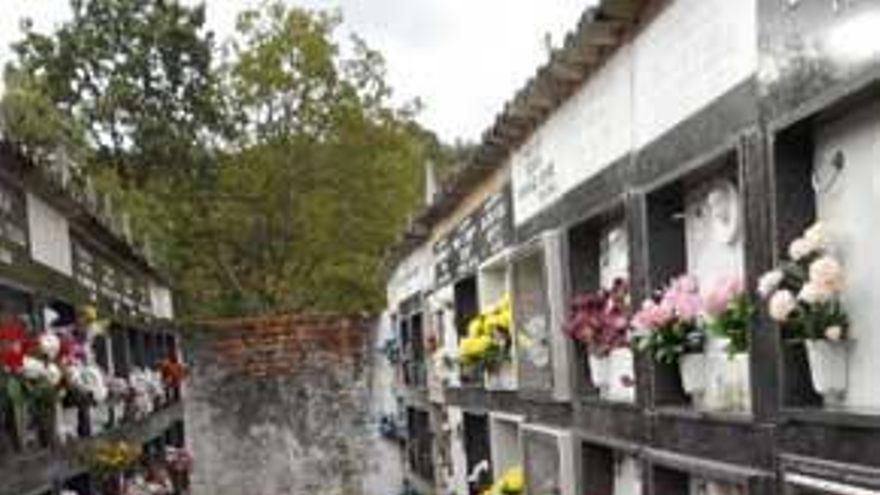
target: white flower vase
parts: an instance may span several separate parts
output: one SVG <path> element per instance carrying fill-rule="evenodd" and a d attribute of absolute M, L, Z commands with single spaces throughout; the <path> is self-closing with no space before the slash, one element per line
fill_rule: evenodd
<path fill-rule="evenodd" d="M 679 357 L 679 368 L 683 390 L 697 402 L 705 392 L 706 386 L 706 356 L 702 353 L 687 353 Z"/>
<path fill-rule="evenodd" d="M 507 391 L 516 389 L 516 368 L 514 362 L 510 361 L 506 361 L 493 370 L 487 370 L 485 373 L 485 386 L 487 390 L 492 390 Z"/>
<path fill-rule="evenodd" d="M 750 376 L 749 353 L 740 353 L 730 356 L 724 351 L 716 351 L 707 357 L 707 374 L 709 378 L 709 382 L 706 388 L 704 405 L 705 409 L 736 412 L 747 412 L 751 410 Z"/>
<path fill-rule="evenodd" d="M 591 354 L 588 355 L 590 377 L 593 387 L 599 390 L 602 396 L 608 388 L 609 384 L 610 362 L 610 358 L 607 356 L 598 356 Z"/>
<path fill-rule="evenodd" d="M 832 341 L 821 339 L 804 341 L 806 348 L 813 386 L 816 392 L 821 395 L 826 405 L 836 405 L 842 403 L 848 386 L 848 353 L 849 341 Z"/>
<path fill-rule="evenodd" d="M 625 347 L 615 349 L 608 355 L 608 369 L 607 398 L 608 400 L 624 402 L 634 402 L 635 398 L 634 359 L 631 349 Z"/>
<path fill-rule="evenodd" d="M 55 409 L 58 436 L 62 444 L 67 443 L 76 439 L 78 430 L 78 421 L 79 417 L 77 407 L 63 408 L 58 404 Z"/>

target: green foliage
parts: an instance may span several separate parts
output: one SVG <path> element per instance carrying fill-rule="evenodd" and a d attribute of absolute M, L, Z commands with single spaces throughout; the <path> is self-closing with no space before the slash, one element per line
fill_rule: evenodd
<path fill-rule="evenodd" d="M 73 19 L 48 36 L 29 31 L 16 47 L 18 60 L 7 72 L 15 80 L 1 105 L 14 136 L 50 150 L 58 146 L 80 154 L 98 190 L 111 196 L 115 205 L 131 214 L 134 231 L 145 235 L 175 284 L 178 312 L 193 318 L 289 311 L 359 311 L 380 308 L 384 295 L 378 273 L 381 257 L 421 198 L 424 161 L 431 158 L 442 172 L 464 147 L 448 148 L 412 121 L 419 104 L 392 106 L 382 56 L 355 36 L 345 48 L 336 43 L 335 29 L 342 19 L 337 13 L 315 12 L 274 2 L 239 15 L 238 32 L 222 59 L 210 33 L 204 31 L 204 6 L 187 7 L 175 1 L 135 0 L 71 0 Z"/>
<path fill-rule="evenodd" d="M 669 323 L 652 331 L 634 337 L 636 349 L 642 352 L 648 352 L 656 362 L 664 364 L 675 364 L 683 354 L 694 352 L 702 352 L 705 335 L 697 323 L 676 318 Z"/>
<path fill-rule="evenodd" d="M 708 330 L 720 337 L 730 339 L 726 349 L 729 356 L 749 351 L 749 329 L 750 321 L 755 312 L 755 308 L 747 294 L 740 294 L 730 300 L 726 309 L 717 316 L 708 319 L 707 324 Z"/>
<path fill-rule="evenodd" d="M 217 89 L 217 79 L 212 70 L 213 40 L 211 34 L 204 32 L 205 12 L 203 5 L 191 8 L 174 1 L 136 0 L 70 0 L 73 18 L 51 35 L 45 35 L 26 29 L 24 39 L 13 46 L 19 60 L 9 71 L 38 80 L 46 98 L 61 111 L 82 125 L 102 166 L 116 168 L 124 178 L 141 183 L 157 170 L 190 172 L 197 163 L 205 164 L 203 141 L 223 128 L 223 110 Z"/>

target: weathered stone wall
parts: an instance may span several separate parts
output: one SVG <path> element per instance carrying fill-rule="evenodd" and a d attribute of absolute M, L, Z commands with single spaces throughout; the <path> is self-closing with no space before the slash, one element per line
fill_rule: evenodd
<path fill-rule="evenodd" d="M 192 371 L 187 384 L 186 417 L 188 442 L 196 460 L 193 473 L 193 495 L 356 495 L 362 493 L 362 484 L 373 445 L 373 432 L 368 428 L 369 402 L 369 373 L 371 324 L 365 320 L 342 317 L 287 316 L 214 322 L 202 326 L 189 337 L 186 344 Z"/>

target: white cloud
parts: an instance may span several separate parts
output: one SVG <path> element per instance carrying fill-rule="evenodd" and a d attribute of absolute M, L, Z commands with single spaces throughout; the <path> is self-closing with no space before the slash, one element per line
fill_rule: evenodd
<path fill-rule="evenodd" d="M 582 11 L 596 0 L 302 0 L 300 4 L 316 8 L 340 8 L 345 18 L 342 33 L 356 32 L 386 56 L 390 81 L 400 102 L 419 97 L 427 106 L 419 120 L 447 140 L 458 138 L 477 139 L 503 105 L 545 59 L 544 34 L 549 32 L 557 45 L 565 33 L 576 25 Z M 39 30 L 48 29 L 70 14 L 66 0 L 0 0 L 14 15 L 0 16 L 0 62 L 8 62 L 10 55 L 7 45 L 18 37 L 19 18 L 28 16 L 34 19 Z M 259 0 L 208 0 L 209 23 L 221 39 L 232 31 L 236 13 L 245 7 L 257 5 Z"/>

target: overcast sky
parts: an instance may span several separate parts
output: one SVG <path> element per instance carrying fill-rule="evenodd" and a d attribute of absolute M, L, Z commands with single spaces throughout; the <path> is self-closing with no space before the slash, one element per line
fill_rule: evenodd
<path fill-rule="evenodd" d="M 418 97 L 427 105 L 419 120 L 449 142 L 457 138 L 476 140 L 503 105 L 547 57 L 543 34 L 550 32 L 554 45 L 559 44 L 564 34 L 575 26 L 581 12 L 596 0 L 298 0 L 290 2 L 320 8 L 341 8 L 345 21 L 339 34 L 356 32 L 384 54 L 388 62 L 389 78 L 399 102 Z M 0 20 L 0 63 L 5 64 L 10 56 L 8 45 L 18 37 L 20 17 L 33 18 L 38 30 L 48 30 L 69 16 L 68 0 L 0 0 L 3 10 Z M 222 40 L 231 32 L 236 13 L 246 6 L 259 4 L 258 0 L 207 0 L 210 26 Z"/>

